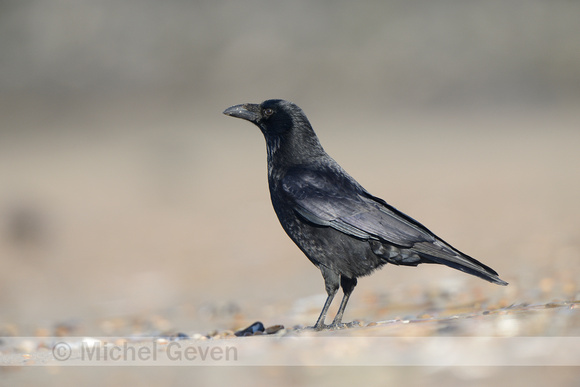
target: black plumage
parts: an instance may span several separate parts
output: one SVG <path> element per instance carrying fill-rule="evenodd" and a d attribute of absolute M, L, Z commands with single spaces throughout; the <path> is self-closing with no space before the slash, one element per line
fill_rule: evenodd
<path fill-rule="evenodd" d="M 324 279 L 328 297 L 314 328 L 319 329 L 342 326 L 342 317 L 349 297 L 357 283 L 357 278 L 371 273 L 376 269 L 388 263 L 398 265 L 415 266 L 422 263 L 432 263 L 443 264 L 500 285 L 507 285 L 493 269 L 459 251 L 438 237 L 419 222 L 397 210 L 381 199 L 372 195 L 342 169 L 339 164 L 324 151 L 306 116 L 298 106 L 283 100 L 268 100 L 260 104 L 245 104 L 233 106 L 223 111 L 226 115 L 247 120 L 258 126 L 264 135 L 267 147 L 268 178 L 272 204 L 282 226 L 288 235 L 321 272 Z M 340 285 L 343 289 L 344 295 L 336 316 L 330 326 L 324 324 L 326 313 Z"/>

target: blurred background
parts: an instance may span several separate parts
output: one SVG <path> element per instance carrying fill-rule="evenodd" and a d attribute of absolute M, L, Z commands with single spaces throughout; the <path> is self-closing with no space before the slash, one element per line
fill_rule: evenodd
<path fill-rule="evenodd" d="M 229 105 L 275 98 L 290 99 L 305 110 L 327 151 L 368 190 L 418 220 L 458 248 L 493 267 L 511 285 L 504 289 L 444 267 L 403 268 L 388 266 L 371 277 L 360 280 L 344 319 L 384 320 L 401 314 L 389 305 L 416 305 L 419 312 L 431 293 L 445 294 L 451 304 L 484 303 L 488 307 L 578 299 L 580 236 L 580 129 L 580 1 L 457 2 L 453 1 L 316 1 L 267 2 L 260 0 L 167 1 L 0 0 L 0 310 L 0 327 L 5 335 L 64 334 L 110 334 L 131 331 L 198 331 L 233 328 L 264 318 L 266 324 L 313 324 L 325 298 L 321 275 L 284 234 L 272 210 L 267 187 L 264 142 L 258 129 L 249 124 L 220 114 Z"/>

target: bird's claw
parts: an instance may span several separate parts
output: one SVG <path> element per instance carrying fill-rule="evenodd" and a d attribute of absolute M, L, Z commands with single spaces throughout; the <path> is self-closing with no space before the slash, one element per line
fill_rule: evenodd
<path fill-rule="evenodd" d="M 311 329 L 315 331 L 333 330 L 337 330 L 351 328 L 359 326 L 362 324 L 358 321 L 353 321 L 348 323 L 338 322 L 334 322 L 330 324 L 320 324 L 310 327 L 305 328 L 307 329 Z"/>

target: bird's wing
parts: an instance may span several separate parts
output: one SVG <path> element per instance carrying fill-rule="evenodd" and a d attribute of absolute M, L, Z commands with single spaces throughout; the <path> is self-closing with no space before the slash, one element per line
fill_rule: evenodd
<path fill-rule="evenodd" d="M 376 240 L 412 250 L 429 260 L 427 262 L 443 264 L 501 285 L 508 284 L 499 278 L 494 270 L 471 257 L 460 252 L 436 236 L 423 225 L 389 205 L 383 200 L 371 195 L 346 174 L 329 171 L 295 170 L 287 174 L 282 180 L 282 187 L 288 200 L 298 214 L 311 223 L 321 226 L 331 227 L 345 234 L 366 240 Z M 396 263 L 403 264 L 395 258 Z"/>
<path fill-rule="evenodd" d="M 306 170 L 302 169 L 289 172 L 282 180 L 282 186 L 288 201 L 293 203 L 295 211 L 308 221 L 317 225 L 331 227 L 346 234 L 363 239 L 379 239 L 403 247 L 410 247 L 420 242 L 435 242 L 434 236 L 422 225 L 391 207 L 381 200 L 370 195 L 359 185 L 348 176 L 337 175 L 331 172 Z"/>

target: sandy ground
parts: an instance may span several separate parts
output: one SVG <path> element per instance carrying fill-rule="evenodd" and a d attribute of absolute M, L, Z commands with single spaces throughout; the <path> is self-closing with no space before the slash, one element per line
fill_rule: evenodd
<path fill-rule="evenodd" d="M 213 335 L 242 328 L 260 319 L 265 325 L 283 324 L 287 329 L 313 324 L 325 298 L 321 275 L 282 232 L 269 203 L 263 139 L 255 127 L 219 115 L 228 102 L 210 108 L 149 113 L 146 105 L 132 110 L 105 106 L 62 116 L 48 108 L 16 112 L 5 106 L 3 139 L 0 145 L 0 252 L 3 268 L 0 274 L 1 336 L 75 336 L 92 337 L 140 335 Z M 307 112 L 327 151 L 371 192 L 417 219 L 451 243 L 497 270 L 510 286 L 499 287 L 444 267 L 422 265 L 416 269 L 387 266 L 370 277 L 359 280 L 344 320 L 361 320 L 362 327 L 319 335 L 334 337 L 575 337 L 579 336 L 580 220 L 580 152 L 580 112 L 575 108 L 486 111 L 381 112 L 346 116 L 336 112 Z M 1 369 L 0 385 L 30 384 L 61 385 L 80 379 L 86 385 L 121 385 L 151 381 L 175 385 L 205 384 L 268 385 L 331 385 L 350 377 L 370 385 L 405 382 L 419 386 L 436 379 L 438 383 L 484 385 L 489 383 L 579 385 L 579 367 L 446 367 L 234 367 L 225 372 L 222 367 L 114 367 L 14 367 Z M 253 337 L 233 340 L 253 340 L 257 349 L 307 353 L 309 348 L 285 348 L 283 339 L 274 347 Z M 335 349 L 349 354 L 358 344 Z M 393 349 L 372 347 L 378 356 Z M 3 345 L 2 355 L 20 350 Z"/>

